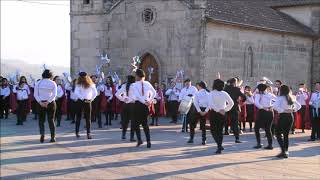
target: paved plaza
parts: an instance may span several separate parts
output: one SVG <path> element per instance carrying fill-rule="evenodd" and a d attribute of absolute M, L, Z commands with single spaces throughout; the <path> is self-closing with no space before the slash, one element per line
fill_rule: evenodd
<path fill-rule="evenodd" d="M 301 134 L 299 129 L 297 134 L 290 137 L 290 159 L 279 159 L 275 157 L 280 152 L 278 143 L 274 140 L 274 150 L 256 150 L 252 148 L 255 144 L 255 135 L 251 132 L 246 132 L 241 136 L 242 144 L 234 144 L 234 136 L 224 136 L 224 143 L 225 151 L 220 155 L 215 155 L 216 146 L 213 141 L 211 134 L 207 130 L 208 143 L 205 147 L 201 145 L 201 134 L 197 132 L 194 145 L 187 145 L 188 134 L 180 132 L 180 125 L 169 124 L 167 119 L 161 119 L 161 126 L 151 127 L 152 149 L 147 149 L 145 144 L 139 148 L 135 148 L 135 143 L 120 140 L 121 132 L 118 120 L 113 122 L 113 127 L 98 129 L 97 124 L 93 124 L 93 140 L 87 140 L 84 128 L 81 134 L 81 138 L 77 139 L 74 134 L 74 126 L 68 121 L 62 121 L 62 127 L 57 127 L 57 143 L 49 143 L 50 138 L 47 134 L 45 144 L 39 144 L 38 121 L 29 118 L 24 126 L 16 126 L 15 117 L 11 116 L 9 120 L 1 120 L 1 179 L 104 179 L 231 179 L 320 179 L 320 141 L 314 142 L 306 142 L 311 131 Z M 46 125 L 46 133 L 50 133 L 47 125 Z M 266 138 L 262 140 L 266 145 Z"/>

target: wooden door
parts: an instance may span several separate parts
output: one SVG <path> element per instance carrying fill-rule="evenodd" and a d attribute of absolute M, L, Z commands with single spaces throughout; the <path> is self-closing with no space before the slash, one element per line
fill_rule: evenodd
<path fill-rule="evenodd" d="M 159 82 L 159 68 L 157 63 L 155 59 L 151 54 L 147 53 L 142 58 L 142 60 L 139 68 L 144 70 L 144 71 L 146 75 L 146 80 L 151 81 L 149 82 L 153 84 L 152 85 L 157 82 L 158 84 Z M 150 74 L 148 69 L 152 67 L 153 68 L 153 72 L 150 77 L 149 74 Z M 151 76 L 151 80 L 150 78 Z"/>

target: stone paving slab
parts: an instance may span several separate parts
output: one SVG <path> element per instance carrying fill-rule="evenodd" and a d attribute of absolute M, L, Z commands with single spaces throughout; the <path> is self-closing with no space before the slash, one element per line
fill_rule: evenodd
<path fill-rule="evenodd" d="M 15 117 L 11 116 L 8 120 L 1 120 L 1 179 L 265 179 L 320 179 L 320 142 L 307 142 L 310 132 L 303 134 L 298 130 L 296 135 L 290 135 L 290 159 L 279 159 L 275 157 L 280 151 L 275 139 L 274 144 L 274 150 L 256 150 L 252 148 L 255 144 L 255 137 L 253 132 L 246 132 L 241 136 L 242 144 L 234 144 L 234 136 L 224 136 L 224 143 L 225 151 L 220 155 L 215 155 L 216 146 L 211 136 L 207 130 L 208 143 L 205 147 L 201 145 L 201 134 L 197 132 L 194 145 L 187 145 L 188 134 L 179 132 L 181 125 L 175 125 L 169 124 L 167 119 L 161 119 L 161 126 L 151 127 L 152 149 L 147 149 L 145 144 L 139 148 L 135 148 L 135 143 L 120 140 L 121 132 L 118 120 L 114 122 L 112 127 L 97 128 L 97 124 L 93 124 L 93 133 L 94 139 L 87 141 L 84 128 L 81 134 L 81 138 L 77 139 L 74 134 L 74 126 L 68 121 L 62 121 L 62 127 L 57 127 L 57 143 L 49 143 L 49 133 L 47 136 L 44 144 L 39 143 L 38 125 L 36 120 L 28 119 L 24 126 L 16 126 Z M 50 133 L 47 124 L 45 132 Z M 265 137 L 262 142 L 266 143 Z"/>

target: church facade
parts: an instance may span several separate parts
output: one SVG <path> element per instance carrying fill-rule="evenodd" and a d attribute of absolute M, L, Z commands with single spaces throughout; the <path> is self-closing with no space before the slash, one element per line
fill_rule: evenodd
<path fill-rule="evenodd" d="M 133 56 L 140 56 L 141 60 L 140 67 L 148 73 L 148 68 L 152 67 L 154 71 L 151 75 L 151 81 L 167 83 L 176 76 L 177 70 L 184 70 L 186 77 L 194 81 L 205 80 L 210 86 L 219 71 L 223 80 L 236 76 L 244 80 L 244 84 L 253 85 L 264 75 L 272 80 L 280 79 L 293 87 L 301 83 L 309 84 L 320 80 L 320 2 L 316 0 L 280 0 L 276 1 L 268 0 L 143 0 L 71 0 L 71 74 L 76 75 L 79 70 L 84 70 L 90 73 L 95 73 L 96 65 L 101 62 L 97 55 L 105 52 L 111 60 L 110 66 L 103 66 L 104 73 L 115 72 L 123 79 L 131 70 L 131 61 Z"/>

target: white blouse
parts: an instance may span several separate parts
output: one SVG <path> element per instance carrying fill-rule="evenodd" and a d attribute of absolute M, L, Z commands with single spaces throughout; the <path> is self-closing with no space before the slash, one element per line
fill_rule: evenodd
<path fill-rule="evenodd" d="M 90 101 L 94 100 L 97 95 L 97 90 L 95 85 L 93 84 L 94 85 L 89 86 L 91 87 L 85 88 L 82 86 L 77 85 L 74 92 L 77 97 L 81 100 L 90 100 Z"/>
<path fill-rule="evenodd" d="M 276 99 L 275 104 L 274 102 L 273 107 L 278 113 L 282 113 L 286 111 L 284 110 L 294 110 L 292 111 L 297 112 L 301 107 L 301 106 L 297 101 L 293 101 L 293 104 L 291 105 L 289 105 L 287 100 L 285 96 L 278 96 Z"/>
<path fill-rule="evenodd" d="M 18 86 L 20 85 L 15 85 L 13 89 L 13 92 L 17 94 L 17 100 L 27 100 L 29 98 L 30 90 L 28 85 L 26 84 L 24 84 L 22 88 L 20 87 Z"/>
<path fill-rule="evenodd" d="M 218 112 L 221 110 L 227 111 L 226 112 L 231 110 L 234 104 L 233 100 L 232 99 L 228 93 L 224 91 L 220 91 L 214 90 L 210 92 L 209 97 L 209 107 L 210 109 L 215 111 Z M 207 112 L 207 109 L 206 110 Z"/>

